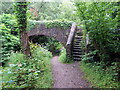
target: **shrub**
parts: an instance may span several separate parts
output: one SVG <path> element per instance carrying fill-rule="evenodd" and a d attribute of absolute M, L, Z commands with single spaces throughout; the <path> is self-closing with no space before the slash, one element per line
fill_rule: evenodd
<path fill-rule="evenodd" d="M 10 59 L 8 63 L 9 66 L 7 67 L 2 67 L 1 70 L 2 68 L 0 76 L 3 76 L 2 81 L 1 79 L 2 83 L 2 87 L 5 88 L 46 88 L 44 87 L 48 88 L 52 87 L 52 78 L 51 71 L 50 60 L 52 56 L 51 53 L 44 49 L 38 46 L 32 50 L 32 58 L 25 58 L 23 54 L 19 53 L 12 53 L 10 57 Z"/>
<path fill-rule="evenodd" d="M 66 49 L 64 48 L 61 52 L 59 58 L 59 60 L 63 63 L 68 63 L 68 61 L 66 55 Z"/>
<path fill-rule="evenodd" d="M 64 46 L 62 44 L 53 38 L 52 38 L 45 36 L 35 36 L 37 37 L 33 36 L 35 37 L 31 37 L 32 42 L 38 44 L 40 44 L 40 46 L 50 51 L 50 53 L 51 51 L 53 55 L 59 55 L 60 51 L 60 49 Z"/>
<path fill-rule="evenodd" d="M 119 13 L 120 15 L 119 8 L 119 2 L 112 2 L 114 3 L 108 2 L 93 2 L 89 3 L 85 2 L 75 2 L 75 4 L 77 8 L 77 14 L 81 20 L 84 24 L 85 26 L 84 35 L 84 37 L 86 33 L 87 34 L 89 35 L 90 42 L 89 42 L 92 48 L 95 48 L 93 49 L 98 50 L 98 54 L 99 60 L 97 61 L 102 61 L 106 63 L 107 62 L 111 63 L 117 60 L 115 59 L 120 57 L 120 45 L 119 41 L 120 39 L 119 20 L 120 22 Z"/>
<path fill-rule="evenodd" d="M 19 42 L 19 38 L 11 34 L 11 29 L 7 28 L 4 24 L 1 24 L 0 26 L 1 30 L 0 28 L 0 33 L 2 36 L 1 40 L 0 38 L 1 46 L 0 44 L 1 48 L 0 47 L 1 51 L 1 57 L 0 55 L 1 61 L 0 62 L 4 64 L 6 63 L 6 62 L 9 58 L 10 52 L 12 51 L 16 51 L 20 49 L 20 45 L 19 47 L 20 43 Z"/>
<path fill-rule="evenodd" d="M 19 51 L 20 49 L 20 44 L 18 36 L 18 29 L 15 19 L 14 15 L 8 14 L 3 14 L 1 15 L 0 16 L 0 23 L 1 21 L 0 28 L 0 35 L 2 35 L 2 37 L 0 39 L 0 45 L 1 43 L 0 47 L 1 51 L 0 53 L 1 53 L 0 57 L 1 59 L 0 63 L 2 63 L 4 65 L 9 58 L 10 52 L 13 51 Z"/>

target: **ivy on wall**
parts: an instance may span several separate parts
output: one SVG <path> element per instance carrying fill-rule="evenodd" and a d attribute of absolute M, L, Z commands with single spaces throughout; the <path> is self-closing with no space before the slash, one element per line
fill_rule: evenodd
<path fill-rule="evenodd" d="M 28 26 L 31 26 L 27 28 L 29 29 L 26 30 L 31 30 L 35 28 L 37 28 L 37 26 L 41 25 L 39 24 L 43 24 L 47 27 L 45 28 L 55 28 L 53 27 L 59 28 L 63 30 L 65 30 L 71 27 L 71 26 L 73 22 L 72 21 L 68 21 L 63 19 L 64 20 L 60 19 L 58 20 L 54 20 L 40 21 L 30 21 L 28 22 Z"/>

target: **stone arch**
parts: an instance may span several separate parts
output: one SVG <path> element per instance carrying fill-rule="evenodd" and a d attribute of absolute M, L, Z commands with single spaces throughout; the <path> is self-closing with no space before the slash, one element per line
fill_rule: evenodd
<path fill-rule="evenodd" d="M 33 36 L 44 35 L 45 36 L 52 37 L 59 41 L 60 42 L 65 46 L 68 38 L 68 36 L 70 32 L 70 26 L 68 29 L 64 30 L 63 29 L 54 27 L 55 28 L 46 28 L 44 24 L 41 24 L 39 27 L 30 31 L 27 31 L 28 37 Z"/>

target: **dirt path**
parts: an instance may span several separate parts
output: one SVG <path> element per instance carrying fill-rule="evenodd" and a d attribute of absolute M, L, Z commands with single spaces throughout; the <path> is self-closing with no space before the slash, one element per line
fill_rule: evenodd
<path fill-rule="evenodd" d="M 82 78 L 83 77 L 83 73 L 81 71 L 79 67 L 79 63 L 77 62 L 75 62 L 71 64 L 63 64 L 58 61 L 58 56 L 54 56 L 56 57 L 53 57 L 52 62 L 51 60 L 53 72 L 54 84 L 54 88 L 89 88 L 89 84 L 90 85 L 87 81 Z"/>

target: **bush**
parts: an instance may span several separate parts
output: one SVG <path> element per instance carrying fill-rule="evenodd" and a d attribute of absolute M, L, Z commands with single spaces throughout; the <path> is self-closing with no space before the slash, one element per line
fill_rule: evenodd
<path fill-rule="evenodd" d="M 10 57 L 10 59 L 8 63 L 9 66 L 7 67 L 2 67 L 1 70 L 0 76 L 3 76 L 1 82 L 2 80 L 2 87 L 5 88 L 48 88 L 52 87 L 52 78 L 51 71 L 50 60 L 52 56 L 51 53 L 46 50 L 42 48 L 37 46 L 37 47 L 32 50 L 32 58 L 25 58 L 23 54 L 19 53 L 12 53 Z"/>
<path fill-rule="evenodd" d="M 1 39 L 0 37 L 0 42 L 1 46 L 0 44 L 1 53 L 0 51 L 1 55 L 0 57 L 1 59 L 0 63 L 4 64 L 3 65 L 7 62 L 5 61 L 8 61 L 9 57 L 11 51 L 19 51 L 20 49 L 20 44 L 18 36 L 18 30 L 15 19 L 14 15 L 8 14 L 3 14 L 1 15 L 0 16 L 0 23 L 1 21 L 0 28 L 0 35 L 2 35 Z"/>
<path fill-rule="evenodd" d="M 41 46 L 42 47 L 46 49 L 51 52 L 52 52 L 53 55 L 59 55 L 60 53 L 60 49 L 64 46 L 62 44 L 53 38 L 52 38 L 45 36 L 37 36 L 35 37 L 36 36 L 29 38 L 31 39 L 33 43 L 40 44 Z"/>
<path fill-rule="evenodd" d="M 68 61 L 66 55 L 66 49 L 64 48 L 61 52 L 59 58 L 59 60 L 63 63 L 68 63 Z"/>
<path fill-rule="evenodd" d="M 120 22 L 119 14 L 120 14 L 119 10 L 119 6 L 120 6 L 119 2 L 112 2 L 114 3 L 108 2 L 94 2 L 90 3 L 84 2 L 75 2 L 75 4 L 77 8 L 77 14 L 81 20 L 84 24 L 85 28 L 84 33 L 84 37 L 86 33 L 87 34 L 89 35 L 90 44 L 93 49 L 94 47 L 94 50 L 98 50 L 99 61 L 112 63 L 112 62 L 116 61 L 116 58 L 120 58 L 120 42 L 119 44 L 120 39 L 119 20 Z"/>
<path fill-rule="evenodd" d="M 3 24 L 2 25 L 1 23 L 0 28 L 1 26 L 0 33 L 2 36 L 1 40 L 0 38 L 1 46 L 0 44 L 1 49 L 0 47 L 1 51 L 1 57 L 0 55 L 1 61 L 0 62 L 4 64 L 6 63 L 6 62 L 9 58 L 10 52 L 12 51 L 16 51 L 20 49 L 20 48 L 19 44 L 20 46 L 19 39 L 19 38 L 11 34 L 11 30 L 8 28 Z"/>

